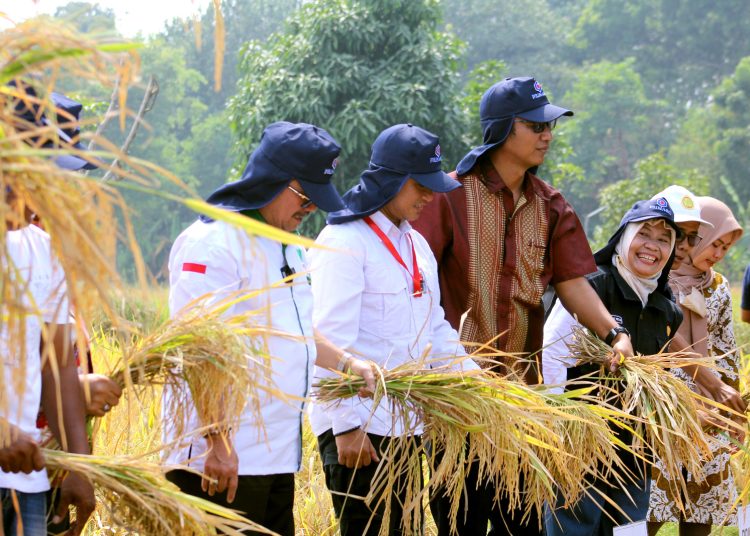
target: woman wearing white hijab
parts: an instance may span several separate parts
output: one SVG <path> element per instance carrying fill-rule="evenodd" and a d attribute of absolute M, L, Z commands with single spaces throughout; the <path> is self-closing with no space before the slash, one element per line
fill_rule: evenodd
<path fill-rule="evenodd" d="M 669 271 L 674 257 L 674 246 L 678 231 L 670 204 L 663 198 L 637 202 L 625 215 L 618 229 L 605 247 L 594 254 L 599 271 L 586 277 L 618 325 L 617 329 L 629 331 L 634 351 L 644 354 L 656 354 L 664 348 L 682 320 L 680 309 L 672 300 L 667 283 Z M 649 502 L 650 468 L 645 461 L 618 449 L 620 461 L 634 474 L 634 480 L 618 487 L 601 480 L 593 480 L 589 483 L 597 490 L 567 508 L 562 497 L 555 506 L 545 508 L 546 536 L 610 536 L 614 526 L 645 519 Z M 558 301 L 544 327 L 543 371 L 545 384 L 561 384 L 599 370 L 592 366 L 577 366 L 564 357 L 570 355 L 566 345 L 576 321 Z M 628 444 L 633 440 L 630 434 L 621 430 L 615 432 L 623 443 Z M 611 332 L 608 341 L 614 336 Z"/>

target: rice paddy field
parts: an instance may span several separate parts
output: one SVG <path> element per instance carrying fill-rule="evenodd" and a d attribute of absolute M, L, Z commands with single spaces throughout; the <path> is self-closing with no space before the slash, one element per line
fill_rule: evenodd
<path fill-rule="evenodd" d="M 159 387 L 136 396 L 127 391 L 119 405 L 97 424 L 95 439 L 95 454 L 102 455 L 135 454 L 154 452 L 160 445 L 160 426 Z M 315 438 L 307 425 L 304 430 L 303 468 L 297 477 L 297 490 L 295 500 L 295 517 L 297 534 L 301 536 L 326 536 L 337 534 L 336 521 L 332 511 L 330 497 L 326 489 Z M 147 293 L 133 292 L 127 299 L 120 302 L 123 314 L 145 331 L 160 324 L 167 317 L 165 289 L 156 289 Z M 94 349 L 95 371 L 103 373 L 110 372 L 116 365 L 118 357 L 118 348 L 112 344 L 106 335 L 108 327 L 106 323 L 94 327 Z M 100 505 L 87 527 L 86 535 L 119 535 L 128 533 L 113 524 L 105 507 Z M 736 319 L 736 331 L 739 344 L 744 344 L 750 340 L 750 325 L 743 324 Z M 425 534 L 430 535 L 437 534 L 427 508 Z M 666 525 L 659 532 L 660 536 L 678 535 L 676 526 Z M 717 528 L 711 534 L 738 535 L 736 527 L 727 527 L 722 531 Z M 150 458 L 158 462 L 158 454 L 153 453 Z"/>

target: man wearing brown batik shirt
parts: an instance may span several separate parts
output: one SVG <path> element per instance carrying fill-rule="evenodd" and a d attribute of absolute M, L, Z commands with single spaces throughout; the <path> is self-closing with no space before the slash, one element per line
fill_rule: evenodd
<path fill-rule="evenodd" d="M 524 378 L 528 383 L 540 383 L 539 352 L 542 346 L 544 317 L 542 296 L 548 284 L 552 284 L 561 302 L 585 326 L 612 345 L 614 355 L 632 356 L 632 348 L 627 331 L 623 332 L 584 277 L 597 269 L 585 235 L 573 209 L 560 193 L 532 173 L 542 163 L 553 139 L 552 130 L 558 117 L 574 115 L 571 111 L 550 104 L 540 84 L 531 77 L 506 79 L 492 86 L 483 96 L 480 105 L 480 117 L 484 134 L 484 144 L 472 150 L 458 165 L 454 174 L 464 187 L 445 194 L 437 194 L 414 226 L 428 241 L 438 262 L 442 301 L 448 321 L 459 331 L 463 341 L 485 343 L 491 339 L 493 348 L 520 356 L 497 363 L 500 369 Z M 475 470 L 471 470 L 466 483 L 468 512 L 459 512 L 459 535 L 485 534 L 488 516 L 492 522 L 492 534 L 533 535 L 537 529 L 537 519 L 521 525 L 522 509 L 515 510 L 504 504 L 490 512 L 495 490 L 477 486 Z M 432 506 L 440 534 L 448 534 L 447 503 L 436 494 Z"/>

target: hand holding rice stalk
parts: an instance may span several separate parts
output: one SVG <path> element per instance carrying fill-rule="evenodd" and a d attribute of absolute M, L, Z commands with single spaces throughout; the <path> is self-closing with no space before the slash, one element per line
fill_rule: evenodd
<path fill-rule="evenodd" d="M 246 529 L 266 534 L 274 533 L 244 518 L 234 511 L 198 497 L 181 492 L 175 485 L 166 480 L 161 466 L 148 461 L 143 457 L 99 456 L 72 454 L 56 450 L 42 449 L 48 469 L 61 472 L 75 472 L 87 478 L 96 488 L 100 503 L 107 508 L 110 519 L 118 526 L 130 532 L 146 535 L 180 536 L 214 534 L 221 533 L 238 536 Z"/>
<path fill-rule="evenodd" d="M 231 306 L 248 297 L 233 295 L 214 304 L 209 296 L 194 301 L 178 316 L 169 320 L 151 334 L 144 337 L 135 337 L 132 345 L 123 349 L 123 355 L 120 365 L 111 375 L 114 381 L 124 389 L 133 385 L 146 386 L 157 384 L 168 386 L 171 392 L 165 414 L 173 416 L 177 437 L 183 433 L 180 423 L 184 426 L 186 409 L 194 407 L 202 426 L 214 425 L 224 429 L 238 426 L 240 418 L 248 403 L 257 422 L 261 422 L 259 390 L 275 396 L 284 396 L 273 388 L 266 356 L 259 347 L 252 346 L 252 338 L 261 337 L 268 331 L 258 322 L 253 322 L 252 313 L 224 316 Z"/>
<path fill-rule="evenodd" d="M 527 517 L 535 507 L 540 513 L 545 501 L 553 501 L 558 486 L 568 501 L 574 501 L 584 490 L 584 474 L 620 474 L 613 445 L 616 441 L 607 424 L 610 419 L 618 419 L 618 411 L 589 405 L 568 395 L 554 395 L 484 370 L 461 372 L 448 367 L 426 368 L 424 362 L 412 362 L 382 373 L 374 398 L 374 405 L 386 396 L 392 408 L 393 418 L 405 423 L 424 422 L 423 444 L 430 443 L 431 478 L 429 488 L 444 487 L 451 500 L 451 518 L 454 525 L 462 499 L 465 475 L 471 463 L 478 463 L 479 479 L 496 484 L 497 494 L 507 493 L 514 505 L 524 504 Z M 323 403 L 354 396 L 362 385 L 361 378 L 343 375 L 339 378 L 320 380 L 317 397 Z M 408 470 L 412 464 L 399 463 L 394 452 L 383 457 L 390 460 L 392 467 L 380 467 L 378 478 L 390 482 L 397 480 L 390 473 Z M 415 501 L 408 507 L 416 508 L 419 502 Z M 434 454 L 442 451 L 439 461 Z M 583 391 L 575 394 L 586 398 Z"/>
<path fill-rule="evenodd" d="M 692 364 L 711 367 L 711 359 L 699 357 L 689 357 L 682 353 L 665 353 L 648 356 L 638 355 L 622 360 L 617 376 L 609 376 L 605 367 L 611 354 L 611 348 L 587 330 L 574 327 L 573 341 L 569 346 L 571 356 L 577 359 L 577 364 L 593 364 L 601 367 L 602 376 L 597 381 L 607 388 L 603 392 L 615 393 L 624 412 L 630 415 L 634 432 L 632 449 L 636 452 L 646 449 L 659 459 L 666 474 L 678 477 L 669 481 L 675 485 L 674 494 L 678 501 L 685 491 L 685 482 L 680 476 L 683 469 L 693 474 L 696 481 L 703 480 L 703 467 L 706 461 L 711 458 L 711 437 L 704 433 L 698 412 L 702 407 L 709 406 L 728 411 L 725 407 L 690 390 L 686 383 L 670 373 L 670 369 Z M 729 429 L 737 425 L 730 419 L 716 413 L 716 417 Z"/>

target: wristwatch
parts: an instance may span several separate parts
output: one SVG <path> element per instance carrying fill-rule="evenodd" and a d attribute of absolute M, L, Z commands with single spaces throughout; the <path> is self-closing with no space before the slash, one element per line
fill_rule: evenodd
<path fill-rule="evenodd" d="M 605 337 L 604 340 L 605 343 L 611 346 L 613 341 L 619 334 L 623 334 L 630 335 L 629 331 L 623 326 L 616 326 L 609 331 Z"/>

